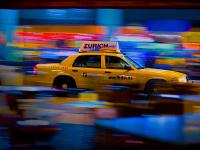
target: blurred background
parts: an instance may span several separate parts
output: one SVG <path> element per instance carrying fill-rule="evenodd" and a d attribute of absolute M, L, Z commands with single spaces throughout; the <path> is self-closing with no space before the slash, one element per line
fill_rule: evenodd
<path fill-rule="evenodd" d="M 127 149 L 159 148 L 172 149 L 197 149 L 200 144 L 200 126 L 199 117 L 200 107 L 199 103 L 200 59 L 200 9 L 150 8 L 77 8 L 41 8 L 33 9 L 29 8 L 19 9 L 0 9 L 0 100 L 0 149 L 67 149 L 112 149 L 116 148 Z M 182 72 L 187 74 L 194 83 L 190 84 L 183 84 L 165 85 L 168 87 L 160 87 L 161 94 L 153 97 L 147 97 L 144 93 L 140 93 L 132 87 L 118 86 L 110 86 L 98 91 L 93 91 L 85 89 L 77 89 L 59 90 L 46 87 L 37 87 L 30 84 L 27 79 L 31 78 L 34 72 L 33 67 L 39 63 L 46 63 L 59 62 L 71 55 L 78 52 L 80 45 L 83 41 L 117 41 L 122 53 L 124 53 L 145 67 L 157 68 Z"/>
<path fill-rule="evenodd" d="M 79 48 L 82 41 L 92 40 L 109 41 L 118 41 L 122 52 L 133 58 L 142 65 L 147 67 L 160 68 L 180 71 L 188 74 L 193 79 L 198 80 L 199 74 L 199 44 L 200 40 L 199 36 L 200 32 L 200 11 L 197 9 L 115 9 L 76 9 L 71 8 L 67 9 L 17 9 L 13 10 L 9 9 L 1 9 L 0 12 L 1 19 L 0 20 L 1 64 L 10 63 L 16 66 L 20 66 L 26 71 L 32 68 L 36 63 L 47 62 L 59 62 L 68 56 L 78 51 Z"/>

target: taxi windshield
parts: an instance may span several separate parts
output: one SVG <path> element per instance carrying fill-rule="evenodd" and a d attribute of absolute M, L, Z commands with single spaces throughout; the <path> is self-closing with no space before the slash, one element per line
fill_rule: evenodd
<path fill-rule="evenodd" d="M 128 62 L 129 63 L 135 67 L 137 69 L 143 69 L 145 68 L 138 63 L 134 61 L 129 57 L 127 56 L 123 56 Z"/>

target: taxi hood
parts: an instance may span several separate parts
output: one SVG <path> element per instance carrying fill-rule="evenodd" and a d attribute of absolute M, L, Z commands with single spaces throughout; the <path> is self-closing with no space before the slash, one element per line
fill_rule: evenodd
<path fill-rule="evenodd" d="M 143 68 L 145 69 L 138 70 L 142 73 L 148 75 L 152 75 L 157 76 L 155 75 L 162 76 L 167 76 L 173 78 L 177 78 L 185 76 L 185 74 L 179 72 L 167 70 L 159 69 L 147 68 Z"/>

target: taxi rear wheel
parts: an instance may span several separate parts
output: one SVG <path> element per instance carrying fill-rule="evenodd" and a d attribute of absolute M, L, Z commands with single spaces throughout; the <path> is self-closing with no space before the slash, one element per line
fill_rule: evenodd
<path fill-rule="evenodd" d="M 64 83 L 65 84 L 62 84 L 61 88 L 63 89 L 67 89 L 68 88 L 68 84 Z"/>
<path fill-rule="evenodd" d="M 54 88 L 60 89 L 75 88 L 76 88 L 75 80 L 74 82 L 72 79 L 68 78 L 59 78 L 57 79 L 56 79 L 53 85 Z"/>

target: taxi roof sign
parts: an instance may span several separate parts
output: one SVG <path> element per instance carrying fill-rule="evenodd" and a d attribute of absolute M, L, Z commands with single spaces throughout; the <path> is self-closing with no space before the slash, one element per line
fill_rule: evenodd
<path fill-rule="evenodd" d="M 84 41 L 81 46 L 79 50 L 79 52 L 111 52 L 120 53 L 120 51 L 119 47 L 118 42 L 114 42 L 98 41 Z"/>

